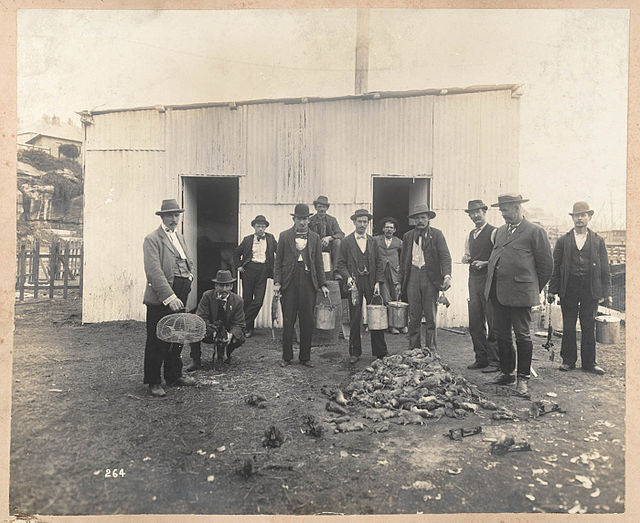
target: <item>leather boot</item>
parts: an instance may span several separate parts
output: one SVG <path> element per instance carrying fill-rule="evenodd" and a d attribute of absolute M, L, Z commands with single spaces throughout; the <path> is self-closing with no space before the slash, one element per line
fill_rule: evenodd
<path fill-rule="evenodd" d="M 192 372 L 201 368 L 201 362 L 200 358 L 194 358 L 190 361 L 192 362 L 187 366 L 185 370 L 188 372 Z"/>
<path fill-rule="evenodd" d="M 516 387 L 516 394 L 524 398 L 529 399 L 531 397 L 529 393 L 528 386 L 528 378 L 518 377 Z"/>

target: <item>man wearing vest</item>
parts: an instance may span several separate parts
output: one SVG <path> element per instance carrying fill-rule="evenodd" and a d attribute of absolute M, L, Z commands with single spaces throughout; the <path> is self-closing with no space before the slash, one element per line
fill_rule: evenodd
<path fill-rule="evenodd" d="M 396 219 L 392 217 L 385 217 L 382 221 L 382 234 L 374 237 L 374 239 L 379 248 L 382 262 L 384 279 L 384 284 L 381 289 L 381 293 L 384 300 L 385 304 L 391 301 L 398 301 L 401 289 L 400 274 L 400 262 L 402 247 L 402 241 L 395 235 L 398 223 Z M 393 334 L 397 334 L 400 332 L 395 327 L 388 330 Z M 402 329 L 403 334 L 407 332 L 407 326 Z"/>
<path fill-rule="evenodd" d="M 332 267 L 335 268 L 340 247 L 340 243 L 345 236 L 338 223 L 337 219 L 327 213 L 330 204 L 327 196 L 320 195 L 312 202 L 317 213 L 309 218 L 309 229 L 320 236 L 323 252 L 330 253 Z M 325 271 L 330 273 L 330 279 L 334 271 Z"/>
<path fill-rule="evenodd" d="M 362 353 L 361 343 L 362 301 L 363 296 L 370 305 L 374 295 L 380 295 L 380 285 L 384 280 L 383 268 L 377 244 L 366 232 L 369 222 L 374 217 L 365 209 L 359 209 L 350 217 L 355 226 L 355 231 L 347 236 L 341 244 L 336 269 L 350 290 L 355 286 L 358 291 L 359 298 L 356 304 L 349 300 L 350 324 L 349 351 L 351 364 L 356 363 Z M 380 359 L 387 355 L 387 348 L 384 336 L 384 330 L 370 330 L 372 351 L 374 356 Z"/>
<path fill-rule="evenodd" d="M 443 233 L 438 229 L 434 228 L 429 225 L 430 220 L 436 217 L 436 213 L 430 210 L 427 204 L 417 204 L 408 216 L 415 220 L 415 228 L 407 232 L 403 237 L 402 260 L 400 271 L 400 279 L 402 283 L 402 296 L 407 298 L 409 306 L 409 328 L 410 348 L 421 348 L 421 320 L 423 313 L 426 321 L 426 346 L 430 348 L 436 348 L 436 302 L 440 290 L 447 290 L 451 285 L 451 257 Z"/>
<path fill-rule="evenodd" d="M 503 385 L 512 384 L 516 379 L 513 375 L 517 361 L 517 393 L 524 397 L 529 397 L 528 380 L 530 375 L 533 345 L 530 334 L 531 307 L 540 304 L 540 293 L 550 278 L 553 270 L 553 261 L 547 234 L 543 228 L 528 221 L 524 217 L 521 204 L 528 201 L 517 194 L 499 195 L 498 202 L 491 205 L 499 208 L 506 223 L 497 230 L 494 248 L 489 259 L 487 279 L 485 287 L 485 298 L 491 301 L 494 317 L 494 327 L 498 342 L 501 375 L 492 383 Z M 517 353 L 513 346 L 512 329 L 515 333 Z"/>
<path fill-rule="evenodd" d="M 307 204 L 297 204 L 292 215 L 294 226 L 280 234 L 277 246 L 274 270 L 274 292 L 281 297 L 283 316 L 283 354 L 282 367 L 288 366 L 293 358 L 293 334 L 296 318 L 299 318 L 300 339 L 299 360 L 302 365 L 313 367 L 310 361 L 310 353 L 313 330 L 313 313 L 317 289 L 322 291 L 325 297 L 329 297 L 329 290 L 325 284 L 325 277 L 322 260 L 322 250 L 320 237 L 308 228 L 310 212 Z"/>
<path fill-rule="evenodd" d="M 486 214 L 488 207 L 482 200 L 470 200 L 465 211 L 476 226 L 469 234 L 465 242 L 465 253 L 461 262 L 469 265 L 469 278 L 468 282 L 469 294 L 468 308 L 469 322 L 469 329 L 475 354 L 475 361 L 466 368 L 472 369 L 484 369 L 483 372 L 496 372 L 500 369 L 497 351 L 497 344 L 493 330 L 493 318 L 491 308 L 484 295 L 487 273 L 488 262 L 494 243 L 497 228 L 486 222 Z"/>
<path fill-rule="evenodd" d="M 549 285 L 548 301 L 553 304 L 557 294 L 560 298 L 563 322 L 563 334 L 561 348 L 562 363 L 559 368 L 563 371 L 575 369 L 577 358 L 576 329 L 576 320 L 579 315 L 581 328 L 581 364 L 583 370 L 602 375 L 605 371 L 596 363 L 595 318 L 599 302 L 606 302 L 609 307 L 612 303 L 610 270 L 605 242 L 600 236 L 587 227 L 594 212 L 586 202 L 575 202 L 571 214 L 575 227 L 558 240 L 553 251 L 554 269 Z"/>
<path fill-rule="evenodd" d="M 254 229 L 255 233 L 245 237 L 234 252 L 234 258 L 235 264 L 238 268 L 238 273 L 242 280 L 242 285 L 246 326 L 246 338 L 252 337 L 255 320 L 263 304 L 266 289 L 267 279 L 273 277 L 273 271 L 274 259 L 277 243 L 274 236 L 266 231 L 269 223 L 263 215 L 258 215 L 252 220 L 251 225 Z"/>
<path fill-rule="evenodd" d="M 191 288 L 193 263 L 181 233 L 176 230 L 180 220 L 180 215 L 184 212 L 175 199 L 163 200 L 160 210 L 155 213 L 161 217 L 162 223 L 160 227 L 145 237 L 143 245 L 144 265 L 147 283 L 143 301 L 147 308 L 146 321 L 147 334 L 144 357 L 144 383 L 149 385 L 149 391 L 154 396 L 161 397 L 167 395 L 161 385 L 161 370 L 164 363 L 164 378 L 168 386 L 183 385 L 195 385 L 195 379 L 182 376 L 181 345 L 167 343 L 157 338 L 156 327 L 161 318 L 170 314 L 183 311 Z"/>

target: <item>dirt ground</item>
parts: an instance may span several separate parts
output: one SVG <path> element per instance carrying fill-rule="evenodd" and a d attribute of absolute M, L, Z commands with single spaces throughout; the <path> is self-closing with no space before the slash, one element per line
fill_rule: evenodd
<path fill-rule="evenodd" d="M 284 369 L 277 366 L 282 355 L 269 330 L 260 331 L 235 353 L 239 364 L 219 373 L 207 367 L 195 373 L 199 386 L 168 389 L 167 398 L 151 398 L 142 382 L 144 323 L 131 321 L 81 325 L 80 298 L 17 304 L 13 377 L 10 500 L 10 513 L 59 515 L 145 513 L 244 514 L 527 512 L 564 512 L 615 513 L 624 511 L 624 441 L 625 346 L 598 346 L 598 361 L 608 372 L 602 377 L 579 371 L 560 373 L 537 338 L 533 364 L 540 377 L 529 381 L 533 399 L 555 400 L 567 413 L 553 413 L 534 419 L 529 416 L 530 401 L 511 395 L 510 388 L 485 384 L 493 375 L 465 369 L 472 359 L 470 336 L 439 330 L 439 355 L 452 369 L 480 387 L 489 399 L 518 413 L 519 421 L 494 421 L 486 409 L 462 419 L 425 420 L 425 425 L 392 425 L 388 432 L 376 433 L 370 423 L 360 432 L 334 433 L 330 425 L 319 439 L 302 432 L 303 416 L 311 414 L 321 421 L 329 416 L 322 387 L 346 386 L 350 377 L 346 342 L 312 349 L 313 369 L 296 364 Z M 528 440 L 532 451 L 490 455 L 490 439 L 504 434 Z M 261 439 L 271 424 L 279 428 L 287 438 L 279 449 L 264 448 Z M 450 428 L 482 426 L 482 433 L 456 442 L 444 436 Z M 405 335 L 386 335 L 390 353 L 400 353 L 409 346 Z M 263 410 L 244 403 L 250 393 L 262 394 L 267 400 Z M 364 356 L 354 370 L 364 369 L 371 362 L 369 338 L 364 336 Z M 236 472 L 245 460 L 252 460 L 256 473 L 247 478 Z M 206 361 L 210 364 L 211 347 L 204 346 Z M 560 339 L 555 337 L 555 347 L 559 353 Z"/>

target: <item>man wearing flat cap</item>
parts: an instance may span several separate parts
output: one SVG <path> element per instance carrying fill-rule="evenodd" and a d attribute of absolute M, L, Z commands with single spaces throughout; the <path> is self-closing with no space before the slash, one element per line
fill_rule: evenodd
<path fill-rule="evenodd" d="M 581 365 L 583 370 L 601 375 L 605 372 L 596 362 L 595 319 L 599 302 L 612 306 L 610 268 L 604 239 L 587 227 L 594 213 L 586 202 L 576 202 L 570 214 L 574 223 L 574 228 L 557 240 L 553 253 L 554 269 L 549 285 L 548 301 L 553 304 L 557 294 L 560 298 L 563 322 L 563 334 L 561 348 L 562 363 L 559 367 L 561 371 L 569 371 L 575 369 L 577 359 L 576 322 L 579 316 L 581 328 Z"/>
<path fill-rule="evenodd" d="M 504 385 L 516 382 L 513 373 L 517 366 L 517 380 L 516 390 L 522 397 L 529 397 L 528 380 L 530 375 L 533 345 L 530 334 L 531 307 L 540 303 L 540 293 L 551 277 L 553 264 L 550 246 L 545 229 L 526 220 L 523 213 L 522 204 L 528 201 L 518 194 L 499 195 L 498 202 L 491 207 L 498 207 L 505 221 L 505 225 L 501 226 L 496 233 L 495 244 L 489 260 L 487 279 L 485 287 L 485 298 L 491 301 L 494 315 L 494 327 L 497 338 L 501 373 L 493 383 Z M 515 334 L 517 351 L 513 348 L 512 329 Z"/>
<path fill-rule="evenodd" d="M 330 253 L 331 267 L 334 268 L 337 260 L 341 242 L 345 235 L 341 229 L 336 218 L 326 213 L 330 204 L 327 196 L 320 195 L 316 198 L 313 203 L 316 212 L 309 220 L 309 229 L 319 235 L 321 240 L 323 252 Z M 334 271 L 325 271 L 331 273 Z"/>
<path fill-rule="evenodd" d="M 293 334 L 296 318 L 298 318 L 300 334 L 299 345 L 299 360 L 302 365 L 313 367 L 310 361 L 311 345 L 313 330 L 313 313 L 317 291 L 321 290 L 325 297 L 329 297 L 329 290 L 326 286 L 323 266 L 321 241 L 319 235 L 309 230 L 309 208 L 307 204 L 297 204 L 291 215 L 294 223 L 293 227 L 280 233 L 277 246 L 274 270 L 274 292 L 280 295 L 283 314 L 283 359 L 280 366 L 288 366 L 293 358 Z"/>
<path fill-rule="evenodd" d="M 355 231 L 347 236 L 341 243 L 336 269 L 346 283 L 348 289 L 357 288 L 359 299 L 356 305 L 349 299 L 350 315 L 351 322 L 350 329 L 349 344 L 350 364 L 356 363 L 362 354 L 361 339 L 362 309 L 362 297 L 366 299 L 367 303 L 371 304 L 374 295 L 380 295 L 380 288 L 384 280 L 384 272 L 378 246 L 372 237 L 365 232 L 373 216 L 365 209 L 358 209 L 351 217 L 355 227 Z M 380 359 L 387 355 L 387 348 L 384 336 L 384 330 L 370 330 L 372 351 L 374 356 Z"/>
<path fill-rule="evenodd" d="M 270 224 L 263 215 L 258 215 L 251 221 L 251 225 L 254 229 L 254 233 L 245 237 L 234 252 L 234 258 L 235 264 L 238 268 L 238 273 L 242 280 L 242 286 L 246 327 L 246 338 L 252 337 L 255 320 L 263 304 L 266 289 L 267 279 L 273 277 L 274 260 L 277 243 L 274 236 L 265 230 Z"/>
<path fill-rule="evenodd" d="M 483 372 L 498 372 L 499 364 L 497 349 L 497 343 L 493 329 L 493 319 L 491 305 L 487 302 L 484 292 L 487 275 L 488 261 L 495 242 L 496 228 L 485 220 L 488 207 L 482 200 L 470 200 L 465 211 L 476 227 L 470 232 L 465 241 L 465 253 L 461 262 L 469 265 L 469 278 L 468 282 L 469 296 L 468 306 L 469 324 L 469 330 L 472 340 L 476 360 L 466 368 L 473 369 L 483 369 Z"/>
<path fill-rule="evenodd" d="M 145 237 L 143 245 L 144 265 L 147 282 L 143 301 L 147 308 L 146 321 L 147 334 L 144 361 L 144 383 L 149 385 L 149 390 L 152 395 L 161 397 L 167 395 L 161 385 L 161 370 L 164 363 L 164 376 L 167 386 L 194 385 L 196 381 L 190 377 L 182 376 L 181 345 L 167 343 L 157 338 L 156 327 L 162 317 L 184 310 L 186 301 L 191 288 L 193 263 L 182 234 L 177 229 L 181 215 L 184 211 L 173 198 L 162 201 L 161 209 L 155 213 L 163 220 L 161 226 Z"/>
<path fill-rule="evenodd" d="M 451 285 L 451 257 L 443 234 L 440 230 L 430 226 L 430 220 L 436 217 L 436 213 L 430 210 L 426 203 L 416 204 L 407 217 L 415 221 L 415 228 L 405 233 L 403 240 L 400 279 L 402 283 L 402 296 L 407 298 L 409 306 L 409 323 L 408 327 L 410 348 L 421 348 L 421 320 L 423 313 L 426 321 L 426 347 L 436 348 L 436 302 L 440 290 L 447 290 Z"/>

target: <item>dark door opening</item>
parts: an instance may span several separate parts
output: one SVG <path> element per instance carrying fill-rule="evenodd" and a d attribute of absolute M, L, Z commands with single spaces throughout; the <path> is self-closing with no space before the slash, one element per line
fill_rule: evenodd
<path fill-rule="evenodd" d="M 400 238 L 414 226 L 407 217 L 411 208 L 418 203 L 430 203 L 430 178 L 380 177 L 375 176 L 373 180 L 373 234 L 380 234 L 384 225 L 383 221 L 384 217 L 393 217 L 397 220 L 399 225 L 396 235 Z"/>

